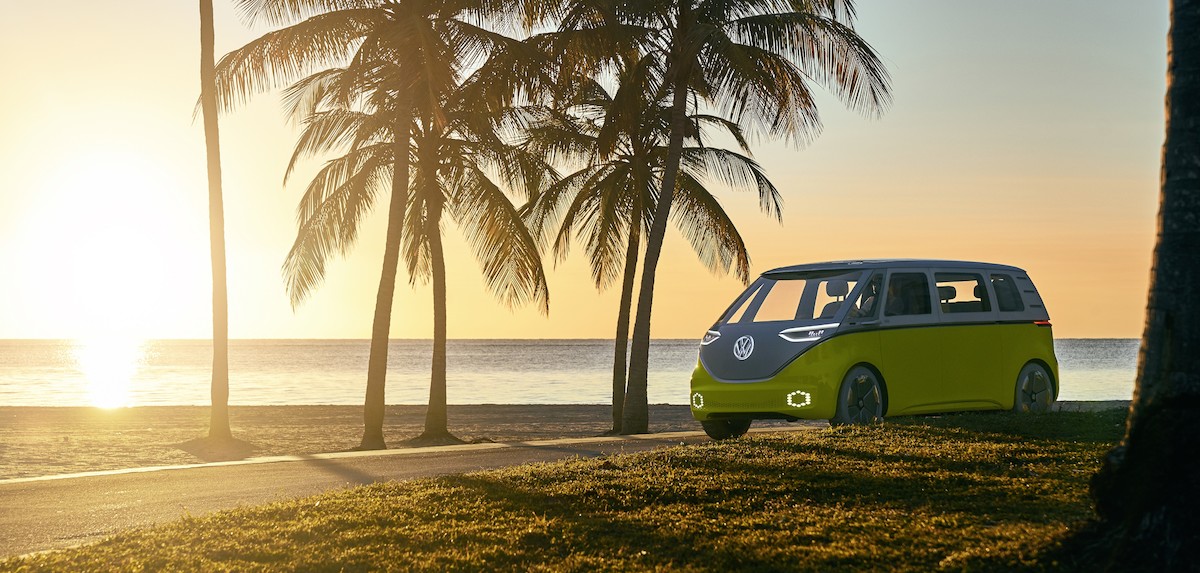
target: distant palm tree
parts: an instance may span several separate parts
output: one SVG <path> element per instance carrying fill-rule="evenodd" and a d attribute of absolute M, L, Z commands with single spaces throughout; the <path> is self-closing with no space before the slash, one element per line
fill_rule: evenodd
<path fill-rule="evenodd" d="M 611 95 L 599 83 L 583 83 L 580 100 L 569 106 L 570 113 L 562 113 L 530 130 L 530 148 L 567 164 L 582 164 L 581 168 L 564 178 L 541 195 L 529 218 L 534 228 L 546 228 L 552 219 L 562 219 L 553 246 L 557 258 L 565 257 L 572 232 L 585 243 L 596 287 L 603 290 L 621 275 L 621 293 L 614 344 L 613 381 L 613 434 L 621 431 L 626 378 L 628 334 L 640 241 L 653 214 L 661 183 L 669 110 L 654 102 L 655 59 L 646 56 L 639 61 L 622 65 L 617 74 L 617 94 Z M 685 176 L 681 178 L 679 204 L 674 219 L 702 261 L 712 272 L 728 272 L 733 266 L 740 281 L 749 280 L 749 257 L 739 232 L 705 184 L 706 179 L 718 179 L 736 189 L 750 189 L 759 193 L 764 209 L 779 216 L 781 199 L 759 166 L 747 156 L 703 145 L 684 149 Z M 737 126 L 709 116 L 695 116 L 693 140 L 700 144 L 701 126 L 712 124 L 729 130 L 736 141 L 744 142 Z"/>
<path fill-rule="evenodd" d="M 1091 493 L 1099 519 L 1098 538 L 1087 540 L 1083 546 L 1095 552 L 1096 570 L 1125 571 L 1195 571 L 1200 559 L 1200 489 L 1196 486 L 1200 470 L 1200 352 L 1200 309 L 1196 287 L 1200 280 L 1200 116 L 1200 0 L 1173 0 L 1168 42 L 1166 135 L 1162 155 L 1161 203 L 1146 319 L 1133 398 L 1123 440 L 1106 455 L 1102 466 L 1091 482 Z"/>
<path fill-rule="evenodd" d="M 228 412 L 229 378 L 228 359 L 228 311 L 221 169 L 214 64 L 214 21 L 212 0 L 200 0 L 201 58 L 200 65 L 201 87 L 201 104 L 205 135 L 209 192 L 210 244 L 212 273 L 213 353 L 209 439 L 231 439 Z"/>
<path fill-rule="evenodd" d="M 432 280 L 434 303 L 434 346 L 426 430 L 416 441 L 429 444 L 455 441 L 448 431 L 446 411 L 446 285 L 441 233 L 442 214 L 448 210 L 475 249 L 487 282 L 502 301 L 511 305 L 538 300 L 546 310 L 547 290 L 537 247 L 502 188 L 535 193 L 551 173 L 545 162 L 505 142 L 524 122 L 525 110 L 509 107 L 511 92 L 495 94 L 494 65 L 512 69 L 515 62 L 498 45 L 487 62 L 436 106 L 410 113 L 405 160 L 413 168 L 405 190 L 392 189 L 392 198 L 405 197 L 400 253 L 413 280 Z M 283 268 L 294 301 L 302 299 L 322 279 L 327 255 L 347 249 L 355 237 L 359 220 L 384 182 L 400 180 L 388 174 L 400 152 L 387 95 L 392 77 L 385 65 L 375 77 L 363 78 L 344 68 L 326 70 L 303 79 L 284 91 L 288 113 L 305 119 L 286 177 L 300 160 L 348 146 L 350 151 L 326 163 L 310 183 L 299 207 L 299 232 Z"/>
<path fill-rule="evenodd" d="M 443 121 L 440 108 L 467 66 L 489 52 L 499 35 L 461 19 L 466 16 L 484 17 L 514 9 L 510 2 L 484 4 L 463 0 L 437 2 L 378 0 L 239 0 L 240 7 L 254 18 L 282 27 L 225 56 L 217 69 L 217 84 L 227 109 L 254 94 L 299 82 L 292 108 L 303 111 L 339 98 L 340 111 L 318 124 L 327 128 L 340 121 L 367 123 L 339 132 L 363 139 L 330 139 L 314 128 L 298 145 L 297 156 L 355 142 L 355 150 L 323 168 L 320 177 L 330 178 L 319 191 L 311 187 L 301 205 L 301 232 L 284 268 L 293 304 L 299 303 L 322 279 L 327 255 L 346 252 L 356 239 L 358 222 L 374 203 L 373 190 L 385 184 L 381 176 L 390 175 L 390 195 L 383 267 L 376 301 L 364 407 L 364 433 L 359 449 L 386 448 L 382 430 L 387 359 L 393 296 L 400 257 L 410 178 L 409 149 L 416 117 Z M 362 97 L 370 108 L 371 121 L 346 111 Z M 338 187 L 344 183 L 371 193 L 338 193 Z M 327 202 L 323 192 L 336 199 Z"/>
<path fill-rule="evenodd" d="M 548 311 L 548 289 L 537 245 L 504 189 L 517 190 L 527 197 L 535 195 L 552 174 L 545 162 L 504 141 L 502 126 L 506 118 L 490 116 L 474 97 L 461 97 L 471 90 L 460 90 L 458 99 L 447 104 L 444 124 L 428 116 L 420 119 L 418 133 L 413 138 L 415 173 L 406 256 L 410 276 L 431 278 L 434 308 L 434 342 L 430 391 L 425 430 L 414 442 L 425 444 L 457 441 L 447 430 L 446 403 L 446 376 L 447 308 L 445 258 L 441 237 L 443 215 L 448 213 L 474 250 L 486 282 L 496 296 L 511 306 L 537 301 L 543 312 Z M 520 110 L 502 113 L 510 118 Z"/>
<path fill-rule="evenodd" d="M 649 0 L 642 2 L 618 2 L 621 22 L 657 30 L 646 50 L 662 60 L 664 96 L 670 98 L 669 138 L 660 193 L 648 235 L 634 326 L 623 425 L 623 433 L 645 433 L 648 428 L 647 389 L 650 329 L 656 271 L 680 176 L 684 142 L 692 129 L 689 117 L 693 104 L 701 99 L 738 124 L 746 124 L 769 135 L 781 135 L 791 141 L 802 141 L 814 135 L 820 125 L 809 82 L 823 83 L 850 107 L 869 112 L 880 112 L 887 104 L 889 93 L 887 73 L 871 47 L 852 30 L 854 11 L 852 0 L 821 2 L 771 2 L 763 0 Z"/>

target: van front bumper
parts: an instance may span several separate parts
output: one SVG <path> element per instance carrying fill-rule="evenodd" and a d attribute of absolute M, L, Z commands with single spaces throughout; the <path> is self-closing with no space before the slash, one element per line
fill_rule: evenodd
<path fill-rule="evenodd" d="M 803 419 L 827 419 L 834 416 L 837 386 L 810 375 L 803 376 L 791 375 L 788 368 L 768 380 L 753 382 L 722 382 L 713 378 L 701 364 L 697 364 L 691 379 L 690 406 L 694 418 L 699 421 L 727 418 L 776 419 L 798 420 Z"/>

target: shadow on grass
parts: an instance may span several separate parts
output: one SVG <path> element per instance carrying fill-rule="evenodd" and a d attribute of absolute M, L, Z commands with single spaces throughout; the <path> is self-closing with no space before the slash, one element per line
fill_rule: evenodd
<path fill-rule="evenodd" d="M 491 472 L 371 486 L 201 518 L 113 540 L 89 552 L 47 558 L 74 565 L 145 562 L 159 569 L 414 570 L 538 570 L 929 571 L 934 570 L 1023 571 L 1080 569 L 1060 541 L 1092 515 L 1085 486 L 1105 450 L 1120 437 L 1118 413 L 1024 417 L 970 415 L 912 419 L 876 427 L 758 435 L 743 439 L 661 449 L 646 453 L 523 466 Z"/>
<path fill-rule="evenodd" d="M 578 461 L 564 469 L 438 478 L 464 505 L 487 504 L 489 513 L 526 524 L 486 566 L 525 568 L 554 563 L 567 570 L 603 564 L 608 568 L 688 568 L 769 571 L 782 570 L 838 570 L 849 567 L 877 570 L 1044 570 L 1068 566 L 1054 540 L 1066 529 L 1082 523 L 1091 513 L 1085 497 L 1087 472 L 1104 446 L 1118 439 L 1114 417 L 1087 413 L 1074 420 L 948 417 L 887 426 L 753 438 L 595 461 Z M 452 568 L 484 565 L 450 560 Z"/>

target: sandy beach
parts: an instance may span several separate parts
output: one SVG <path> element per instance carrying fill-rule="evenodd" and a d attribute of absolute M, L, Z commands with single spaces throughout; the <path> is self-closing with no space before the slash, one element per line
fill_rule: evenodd
<path fill-rule="evenodd" d="M 0 407 L 0 479 L 151 466 L 214 462 L 201 452 L 189 452 L 186 443 L 207 433 L 208 407 L 193 406 L 111 408 Z M 358 445 L 362 430 L 361 406 L 233 406 L 230 415 L 234 437 L 252 443 L 251 456 L 297 455 L 341 451 Z M 448 407 L 450 432 L 467 441 L 521 441 L 598 435 L 610 428 L 611 411 L 608 405 L 464 405 Z M 424 421 L 425 406 L 389 406 L 385 419 L 385 437 L 392 446 L 420 434 Z M 651 432 L 700 429 L 685 405 L 651 405 Z"/>
<path fill-rule="evenodd" d="M 232 458 L 212 456 L 189 446 L 188 442 L 207 435 L 208 407 L 193 406 L 150 406 L 115 409 L 71 407 L 0 407 L 0 479 L 19 478 L 140 467 L 199 463 Z M 361 406 L 298 405 L 290 406 L 231 406 L 231 426 L 235 437 L 250 443 L 252 449 L 235 458 L 310 454 L 343 451 L 358 445 L 362 434 L 362 410 Z M 513 442 L 599 435 L 610 428 L 611 412 L 608 405 L 453 405 L 449 407 L 450 432 L 467 441 Z M 425 406 L 388 406 L 385 421 L 385 436 L 391 447 L 401 447 L 404 440 L 417 436 L 423 428 Z M 650 432 L 700 430 L 686 405 L 651 405 Z M 1064 410 L 1091 410 L 1128 407 L 1128 401 L 1058 402 L 1057 407 Z M 781 421 L 756 421 L 755 427 L 788 424 Z M 824 421 L 800 423 L 825 425 Z"/>

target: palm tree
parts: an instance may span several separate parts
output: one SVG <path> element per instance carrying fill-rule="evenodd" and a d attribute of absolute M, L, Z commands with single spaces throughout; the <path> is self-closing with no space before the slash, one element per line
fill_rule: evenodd
<path fill-rule="evenodd" d="M 1197 421 L 1200 390 L 1200 306 L 1196 301 L 1196 285 L 1200 283 L 1200 177 L 1196 176 L 1200 162 L 1200 34 L 1200 0 L 1173 0 L 1168 46 L 1166 133 L 1162 160 L 1161 203 L 1146 321 L 1134 394 L 1123 440 L 1108 453 L 1099 472 L 1092 478 L 1091 495 L 1100 518 L 1099 539 L 1088 542 L 1104 570 L 1193 571 L 1200 559 L 1200 490 L 1196 487 L 1200 470 L 1200 425 Z"/>
<path fill-rule="evenodd" d="M 214 24 L 212 0 L 200 0 L 201 56 L 200 66 L 201 84 L 201 104 L 205 134 L 209 191 L 210 247 L 212 272 L 213 354 L 209 439 L 228 440 L 232 438 L 229 424 L 228 409 L 229 381 L 228 356 L 228 311 L 222 187 L 214 62 Z"/>
<path fill-rule="evenodd" d="M 852 27 L 854 12 L 852 0 L 826 2 L 741 0 L 659 0 L 621 3 L 622 21 L 656 28 L 659 33 L 646 49 L 664 62 L 663 99 L 670 98 L 669 138 L 660 195 L 648 234 L 634 325 L 623 424 L 623 433 L 645 433 L 648 428 L 647 386 L 651 313 L 656 271 L 678 184 L 684 143 L 690 129 L 689 112 L 694 100 L 702 100 L 721 111 L 721 116 L 796 143 L 812 137 L 819 129 L 819 118 L 809 83 L 814 80 L 825 85 L 848 106 L 867 112 L 879 112 L 888 104 L 888 75 L 871 47 L 856 34 Z"/>
<path fill-rule="evenodd" d="M 654 102 L 655 59 L 645 57 L 634 63 L 626 63 L 617 71 L 617 94 L 611 95 L 597 82 L 584 83 L 579 102 L 531 131 L 530 144 L 540 153 L 567 163 L 583 163 L 583 167 L 549 188 L 540 198 L 530 217 L 532 228 L 547 228 L 558 213 L 562 215 L 553 250 L 559 259 L 565 257 L 572 232 L 585 242 L 595 284 L 601 290 L 621 276 L 621 293 L 614 343 L 612 433 L 621 432 L 627 365 L 626 357 L 633 292 L 640 242 L 654 209 L 661 179 L 669 110 Z M 779 216 L 781 199 L 758 165 L 749 157 L 701 144 L 702 125 L 711 124 L 727 129 L 745 147 L 738 126 L 707 116 L 692 117 L 696 146 L 684 149 L 685 176 L 680 187 L 680 208 L 674 219 L 704 264 L 713 272 L 727 272 L 735 265 L 738 278 L 744 282 L 749 278 L 749 258 L 739 232 L 703 182 L 715 174 L 736 189 L 749 188 L 759 193 L 764 209 Z"/>
<path fill-rule="evenodd" d="M 393 297 L 399 263 L 410 177 L 409 148 L 415 117 L 429 117 L 441 122 L 439 107 L 454 88 L 462 70 L 488 52 L 498 35 L 460 19 L 466 15 L 482 17 L 512 9 L 510 2 L 480 4 L 466 0 L 431 2 L 420 0 L 238 0 L 242 9 L 253 18 L 282 27 L 223 57 L 217 70 L 217 86 L 227 109 L 246 100 L 252 94 L 297 83 L 293 110 L 302 111 L 337 100 L 344 112 L 350 104 L 363 103 L 370 107 L 371 122 L 336 133 L 355 133 L 360 139 L 343 140 L 314 131 L 297 146 L 298 157 L 356 141 L 355 150 L 322 170 L 322 176 L 329 178 L 321 189 L 310 188 L 301 204 L 301 232 L 284 268 L 293 304 L 298 304 L 323 278 L 325 259 L 332 254 L 345 252 L 353 245 L 359 221 L 373 205 L 374 189 L 383 184 L 382 175 L 390 175 L 390 195 L 383 267 L 376 299 L 364 408 L 364 433 L 359 449 L 380 449 L 386 447 L 382 431 L 387 358 Z M 338 192 L 348 173 L 359 177 L 351 187 L 372 190 L 368 193 Z M 349 201 L 326 203 L 323 193 Z"/>
<path fill-rule="evenodd" d="M 466 97 L 472 90 L 463 88 L 445 108 L 445 123 L 428 116 L 420 119 L 418 131 L 413 138 L 414 177 L 406 260 L 410 276 L 431 278 L 433 291 L 434 335 L 430 392 L 424 433 L 411 442 L 421 444 L 451 443 L 459 441 L 447 431 L 446 378 L 447 307 L 445 261 L 441 235 L 443 214 L 449 214 L 472 247 L 482 268 L 485 281 L 500 300 L 510 306 L 536 301 L 544 312 L 548 311 L 548 289 L 537 245 L 503 188 L 524 192 L 527 197 L 535 195 L 551 174 L 544 162 L 505 142 L 501 132 L 506 119 L 514 119 L 520 110 L 503 112 L 501 119 L 493 116 L 473 97 Z"/>

